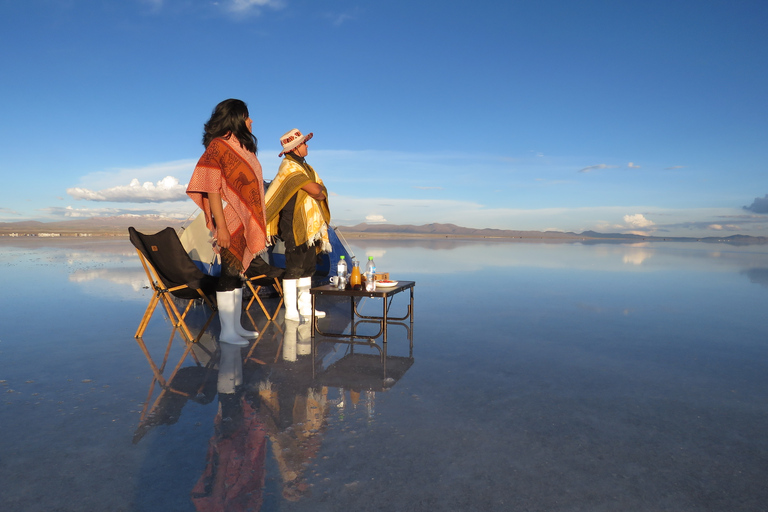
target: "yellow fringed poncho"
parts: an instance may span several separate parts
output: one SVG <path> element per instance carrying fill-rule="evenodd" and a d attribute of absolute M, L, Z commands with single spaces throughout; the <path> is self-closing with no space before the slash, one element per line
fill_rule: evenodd
<path fill-rule="evenodd" d="M 310 165 L 299 161 L 289 152 L 282 161 L 277 174 L 265 194 L 266 206 L 267 236 L 270 241 L 278 234 L 278 227 L 280 212 L 295 194 L 297 195 L 293 215 L 293 233 L 296 246 L 305 244 L 316 247 L 317 252 L 331 252 L 331 247 L 326 225 L 330 222 L 330 213 L 327 200 L 328 193 L 321 179 Z M 310 183 L 316 183 L 321 186 L 326 199 L 321 201 L 315 199 L 308 195 L 301 187 Z"/>

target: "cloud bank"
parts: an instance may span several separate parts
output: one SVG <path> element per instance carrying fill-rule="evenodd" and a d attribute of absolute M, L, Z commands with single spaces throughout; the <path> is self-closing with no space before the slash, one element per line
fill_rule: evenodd
<path fill-rule="evenodd" d="M 76 187 L 67 189 L 67 193 L 75 199 L 80 200 L 108 202 L 149 203 L 185 201 L 189 198 L 186 194 L 186 184 L 180 184 L 177 178 L 171 176 L 167 176 L 156 183 L 148 182 L 140 183 L 138 179 L 132 179 L 128 186 L 122 185 L 96 191 L 85 188 Z"/>

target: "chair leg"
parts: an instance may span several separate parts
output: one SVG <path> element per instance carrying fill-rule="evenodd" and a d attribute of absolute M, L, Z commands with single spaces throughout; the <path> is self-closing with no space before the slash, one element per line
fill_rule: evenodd
<path fill-rule="evenodd" d="M 258 293 L 261 288 L 261 286 L 254 287 L 250 280 L 246 282 L 250 290 L 251 290 L 252 296 L 246 307 L 246 310 L 249 310 L 254 301 L 258 302 L 263 312 L 267 318 L 271 318 L 266 307 L 261 299 L 258 295 Z"/>
<path fill-rule="evenodd" d="M 142 337 L 148 325 L 150 319 L 156 307 L 159 300 L 159 293 L 155 293 L 152 297 L 144 314 L 134 337 L 138 338 Z"/>

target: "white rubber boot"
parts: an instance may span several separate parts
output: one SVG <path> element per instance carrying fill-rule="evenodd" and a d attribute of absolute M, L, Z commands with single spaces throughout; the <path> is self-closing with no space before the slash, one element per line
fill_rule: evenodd
<path fill-rule="evenodd" d="M 241 336 L 245 338 L 257 338 L 260 334 L 256 331 L 247 330 L 243 327 L 241 322 L 242 316 L 242 301 L 243 287 L 234 289 L 235 297 L 235 331 Z"/>
<path fill-rule="evenodd" d="M 234 325 L 240 321 L 240 310 L 235 310 L 235 291 L 228 292 L 216 292 L 219 317 L 221 327 L 219 338 L 220 342 L 228 343 L 239 346 L 249 346 L 249 341 L 238 334 Z"/>
<path fill-rule="evenodd" d="M 289 320 L 296 321 L 300 320 L 299 312 L 297 308 L 297 286 L 298 280 L 294 279 L 285 279 L 282 281 L 283 285 L 283 293 L 285 312 L 285 320 Z"/>
<path fill-rule="evenodd" d="M 311 277 L 306 277 L 298 279 L 298 307 L 300 315 L 304 317 L 312 317 L 312 303 L 310 291 L 311 285 Z M 318 318 L 323 318 L 327 315 L 323 311 L 315 310 L 315 316 Z"/>

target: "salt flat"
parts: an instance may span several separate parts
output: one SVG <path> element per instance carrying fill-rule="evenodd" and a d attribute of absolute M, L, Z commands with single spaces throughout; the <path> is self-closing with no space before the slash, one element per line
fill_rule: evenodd
<path fill-rule="evenodd" d="M 245 385 L 236 399 L 216 389 L 222 369 L 214 336 L 206 336 L 196 355 L 206 375 L 187 357 L 176 387 L 196 392 L 162 399 L 151 422 L 140 419 L 160 395 L 151 366 L 133 335 L 151 294 L 138 259 L 128 240 L 0 240 L 0 274 L 4 292 L 0 298 L 0 426 L 0 505 L 5 510 L 197 510 L 217 499 L 242 503 L 245 510 L 411 510 L 640 511 L 765 510 L 768 469 L 768 322 L 764 321 L 768 294 L 768 248 L 690 243 L 536 243 L 441 240 L 353 240 L 352 248 L 359 260 L 370 254 L 393 279 L 416 280 L 412 362 L 401 367 L 394 384 L 376 389 L 367 379 L 329 387 L 313 375 L 305 327 L 286 325 L 281 316 L 270 324 L 255 307 L 250 313 L 264 335 L 256 347 L 238 352 Z M 162 362 L 171 328 L 160 309 L 154 315 L 143 341 L 154 359 Z M 315 357 L 318 374 L 350 354 L 345 344 L 322 343 Z M 235 471 L 226 494 L 213 492 L 211 446 L 222 468 Z M 391 328 L 388 356 L 409 358 L 406 328 Z M 165 374 L 170 373 L 183 351 L 179 337 L 173 341 Z M 345 323 L 344 305 L 328 303 L 329 322 Z M 196 309 L 189 323 L 199 325 L 206 312 Z M 392 310 L 402 311 L 403 303 L 395 299 Z"/>

